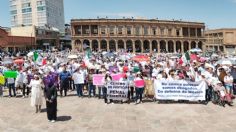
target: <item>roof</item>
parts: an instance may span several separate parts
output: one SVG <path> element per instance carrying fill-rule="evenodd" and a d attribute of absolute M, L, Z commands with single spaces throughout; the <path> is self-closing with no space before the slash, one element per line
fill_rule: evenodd
<path fill-rule="evenodd" d="M 178 20 L 167 20 L 151 19 L 136 19 L 132 18 L 116 19 L 100 18 L 96 19 L 71 19 L 71 23 L 80 22 L 85 22 L 89 21 L 94 22 L 143 22 L 158 23 L 174 23 L 179 24 L 177 23 L 182 24 L 192 24 L 201 25 L 205 25 L 205 23 L 201 22 L 193 22 Z"/>

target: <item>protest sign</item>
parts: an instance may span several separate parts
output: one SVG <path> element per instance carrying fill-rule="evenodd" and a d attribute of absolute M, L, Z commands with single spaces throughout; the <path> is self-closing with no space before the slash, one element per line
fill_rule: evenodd
<path fill-rule="evenodd" d="M 191 82 L 183 80 L 165 81 L 157 81 L 157 79 L 154 83 L 155 91 L 155 95 L 157 99 L 164 100 L 185 100 L 194 101 L 205 100 L 205 91 L 207 87 L 207 86 L 206 82 L 202 81 L 198 82 Z"/>
<path fill-rule="evenodd" d="M 99 74 L 94 74 L 93 77 L 93 85 L 97 86 L 101 86 L 104 85 L 105 81 L 105 75 Z"/>
<path fill-rule="evenodd" d="M 107 88 L 107 97 L 108 99 L 119 100 L 127 100 L 128 98 L 128 83 L 124 82 L 116 82 L 112 81 L 108 83 Z"/>
<path fill-rule="evenodd" d="M 7 78 L 16 78 L 17 76 L 17 72 L 15 71 L 8 71 L 4 72 L 4 77 Z"/>
<path fill-rule="evenodd" d="M 111 76 L 113 81 L 118 81 L 122 78 L 123 74 L 112 74 Z"/>
<path fill-rule="evenodd" d="M 0 75 L 0 85 L 4 85 L 5 84 L 5 80 L 4 76 Z"/>
<path fill-rule="evenodd" d="M 118 71 L 119 70 L 118 67 L 114 66 L 109 66 L 109 72 L 111 73 L 115 71 Z"/>

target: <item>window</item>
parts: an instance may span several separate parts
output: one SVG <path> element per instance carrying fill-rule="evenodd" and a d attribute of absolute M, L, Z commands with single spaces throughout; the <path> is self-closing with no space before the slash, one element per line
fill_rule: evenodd
<path fill-rule="evenodd" d="M 130 26 L 128 26 L 127 29 L 127 35 L 131 35 L 132 31 L 132 27 Z"/>
<path fill-rule="evenodd" d="M 135 33 L 136 35 L 140 35 L 140 27 L 135 27 Z"/>
<path fill-rule="evenodd" d="M 168 29 L 168 36 L 172 36 L 172 29 Z"/>
<path fill-rule="evenodd" d="M 32 12 L 32 8 L 25 8 L 27 9 L 22 9 L 22 13 L 27 13 Z"/>
<path fill-rule="evenodd" d="M 144 29 L 144 35 L 148 35 L 148 27 L 145 26 Z"/>
<path fill-rule="evenodd" d="M 189 35 L 189 32 L 187 27 L 183 27 L 183 36 L 185 36 L 185 37 Z"/>
<path fill-rule="evenodd" d="M 109 31 L 110 35 L 114 35 L 115 34 L 114 31 L 114 26 L 110 26 L 109 29 Z"/>
<path fill-rule="evenodd" d="M 180 36 L 180 30 L 178 28 L 176 31 L 176 36 Z"/>
<path fill-rule="evenodd" d="M 118 26 L 118 34 L 121 35 L 122 35 L 123 26 Z"/>
<path fill-rule="evenodd" d="M 166 29 L 162 28 L 160 30 L 161 35 L 164 35 L 164 30 Z"/>
<path fill-rule="evenodd" d="M 156 35 L 156 28 L 154 26 L 152 29 L 152 35 Z"/>
<path fill-rule="evenodd" d="M 106 34 L 106 28 L 107 27 L 103 26 L 101 28 L 101 34 L 104 35 Z"/>
<path fill-rule="evenodd" d="M 31 7 L 31 3 L 29 1 L 28 3 L 24 3 L 22 4 L 22 8 L 27 8 Z"/>
<path fill-rule="evenodd" d="M 13 15 L 17 14 L 17 10 L 12 10 L 11 13 L 11 15 Z"/>
<path fill-rule="evenodd" d="M 41 7 L 37 7 L 37 11 L 42 11 L 46 10 L 46 7 L 44 6 L 39 6 Z"/>

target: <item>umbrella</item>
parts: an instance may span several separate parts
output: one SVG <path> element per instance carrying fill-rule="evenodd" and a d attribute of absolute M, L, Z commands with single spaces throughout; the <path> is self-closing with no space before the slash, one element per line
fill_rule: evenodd
<path fill-rule="evenodd" d="M 6 60 L 2 62 L 3 65 L 12 64 L 14 62 L 11 60 Z"/>
<path fill-rule="evenodd" d="M 20 64 L 24 63 L 24 60 L 22 59 L 18 59 L 13 61 L 15 62 L 13 63 Z"/>
<path fill-rule="evenodd" d="M 112 57 L 116 55 L 112 52 L 107 52 L 109 53 L 104 54 L 104 57 Z"/>
<path fill-rule="evenodd" d="M 198 60 L 198 58 L 196 54 L 191 54 L 190 57 L 191 60 Z"/>
<path fill-rule="evenodd" d="M 176 56 L 173 56 L 169 58 L 173 59 L 178 59 L 180 57 Z"/>
<path fill-rule="evenodd" d="M 142 55 L 138 55 L 134 57 L 131 59 L 138 62 L 146 61 L 144 62 L 150 62 L 150 58 L 147 56 Z"/>
<path fill-rule="evenodd" d="M 218 64 L 225 65 L 236 65 L 236 61 L 228 59 L 222 59 L 218 61 L 214 64 L 216 65 Z"/>
<path fill-rule="evenodd" d="M 124 61 L 126 60 L 130 60 L 128 59 L 132 58 L 128 55 L 121 55 L 119 58 Z"/>
<path fill-rule="evenodd" d="M 79 57 L 76 55 L 70 55 L 66 58 L 71 59 L 75 59 Z"/>
<path fill-rule="evenodd" d="M 194 48 L 189 51 L 191 52 L 201 52 L 203 51 L 199 48 Z"/>
<path fill-rule="evenodd" d="M 26 55 L 29 57 L 33 56 L 35 54 L 32 52 L 30 52 Z"/>

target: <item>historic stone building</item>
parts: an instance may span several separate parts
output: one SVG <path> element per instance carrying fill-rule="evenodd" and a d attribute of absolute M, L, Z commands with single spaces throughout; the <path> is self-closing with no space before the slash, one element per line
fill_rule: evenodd
<path fill-rule="evenodd" d="M 226 28 L 222 29 L 208 30 L 205 32 L 205 37 L 206 41 L 205 46 L 206 46 L 206 50 L 219 51 L 223 52 L 227 54 L 236 54 L 236 29 L 234 28 Z"/>
<path fill-rule="evenodd" d="M 204 35 L 205 25 L 204 23 L 192 22 L 177 21 L 177 20 L 170 21 L 154 19 L 71 19 L 72 39 L 72 48 L 77 50 L 82 51 L 84 45 L 87 45 L 93 50 L 118 51 L 116 50 L 123 49 L 132 52 L 162 52 L 166 51 L 171 53 L 179 51 L 184 52 L 188 50 L 196 47 L 200 48 L 204 50 Z"/>

